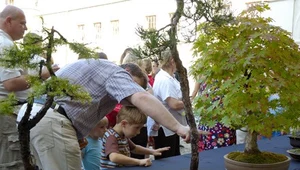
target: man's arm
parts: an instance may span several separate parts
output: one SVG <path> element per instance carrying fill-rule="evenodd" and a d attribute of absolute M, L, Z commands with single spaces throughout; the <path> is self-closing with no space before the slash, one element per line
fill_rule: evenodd
<path fill-rule="evenodd" d="M 180 110 L 184 109 L 184 105 L 183 101 L 176 99 L 172 97 L 168 97 L 166 100 L 167 103 L 170 108 L 174 110 Z"/>
<path fill-rule="evenodd" d="M 29 88 L 29 85 L 26 79 L 26 75 L 22 75 L 17 77 L 5 80 L 3 83 L 4 88 L 8 91 L 11 92 L 21 91 L 25 90 Z M 43 80 L 45 80 L 50 77 L 50 76 L 49 72 L 47 68 L 44 68 L 42 71 L 41 76 Z M 57 66 L 55 66 L 52 68 L 54 72 L 55 72 L 60 68 Z"/>
<path fill-rule="evenodd" d="M 190 128 L 188 126 L 184 126 L 179 123 L 171 114 L 165 107 L 161 102 L 152 95 L 146 92 L 138 92 L 126 98 L 130 101 L 130 102 L 138 108 L 144 113 L 154 119 L 155 121 L 169 129 L 185 139 L 187 141 L 189 141 L 189 136 L 190 138 L 189 132 Z"/>
<path fill-rule="evenodd" d="M 8 91 L 10 92 L 21 91 L 25 90 L 29 88 L 29 85 L 27 81 L 26 80 L 26 76 L 22 75 L 21 76 L 5 80 L 3 83 L 4 88 Z"/>

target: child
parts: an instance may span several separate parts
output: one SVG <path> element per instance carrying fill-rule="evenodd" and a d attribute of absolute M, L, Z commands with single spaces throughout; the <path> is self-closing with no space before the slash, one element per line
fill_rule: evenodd
<path fill-rule="evenodd" d="M 130 158 L 130 152 L 137 154 L 152 154 L 156 156 L 161 155 L 161 152 L 169 150 L 170 147 L 166 147 L 155 150 L 136 145 L 129 139 L 139 134 L 141 129 L 146 122 L 147 116 L 138 109 L 134 107 L 127 106 L 123 106 L 117 116 L 117 123 L 112 129 L 108 129 L 103 138 L 103 146 L 101 154 L 101 168 L 113 168 L 119 166 L 128 166 L 132 165 L 145 166 L 150 166 L 152 163 L 150 159 L 151 158 L 141 159 Z"/>
<path fill-rule="evenodd" d="M 102 143 L 101 139 L 106 131 L 106 128 L 108 124 L 108 121 L 106 117 L 104 117 L 96 126 L 94 129 L 92 129 L 87 138 L 88 143 L 86 147 L 82 150 L 82 162 L 85 170 L 99 170 L 100 168 L 100 155 L 102 144 Z"/>

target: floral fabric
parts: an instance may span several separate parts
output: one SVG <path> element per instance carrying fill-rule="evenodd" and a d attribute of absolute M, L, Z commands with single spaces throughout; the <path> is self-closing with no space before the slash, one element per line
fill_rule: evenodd
<path fill-rule="evenodd" d="M 214 149 L 222 147 L 224 147 L 232 145 L 236 143 L 236 137 L 235 130 L 233 130 L 225 126 L 220 123 L 216 123 L 216 124 L 214 127 L 210 128 L 207 126 L 200 125 L 199 128 L 199 129 L 204 131 L 208 131 L 211 133 L 208 135 L 200 135 L 200 137 L 198 145 L 198 150 L 199 152 L 205 150 Z"/>

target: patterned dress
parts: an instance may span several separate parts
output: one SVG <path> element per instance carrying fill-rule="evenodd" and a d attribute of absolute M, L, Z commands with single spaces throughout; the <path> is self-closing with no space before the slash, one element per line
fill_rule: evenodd
<path fill-rule="evenodd" d="M 233 130 L 225 126 L 220 123 L 216 123 L 216 124 L 214 127 L 210 128 L 207 126 L 200 125 L 199 128 L 201 130 L 205 131 L 209 131 L 211 134 L 204 136 L 206 135 L 200 135 L 200 139 L 198 145 L 198 150 L 199 152 L 203 150 L 215 149 L 217 148 L 224 147 L 232 145 L 236 143 L 236 137 L 235 130 Z"/>
<path fill-rule="evenodd" d="M 236 134 L 235 130 L 229 128 L 218 122 L 217 122 L 214 127 L 211 127 L 211 128 L 205 125 L 199 125 L 199 130 L 208 131 L 211 133 L 208 135 L 200 135 L 199 141 L 198 144 L 198 151 L 200 152 L 204 150 L 215 149 L 222 147 L 230 146 L 231 145 L 236 144 Z M 198 91 L 199 95 L 204 95 L 203 92 L 206 87 L 206 83 L 201 83 L 200 86 L 199 93 Z M 216 101 L 221 99 L 221 97 L 215 97 L 212 102 Z M 208 98 L 208 94 L 204 94 L 207 96 Z"/>

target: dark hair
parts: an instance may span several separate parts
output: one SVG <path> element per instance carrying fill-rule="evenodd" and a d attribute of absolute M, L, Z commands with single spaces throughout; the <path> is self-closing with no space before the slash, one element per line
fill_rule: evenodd
<path fill-rule="evenodd" d="M 98 53 L 99 59 L 108 59 L 107 55 L 103 52 L 100 52 Z"/>
<path fill-rule="evenodd" d="M 148 80 L 146 75 L 138 65 L 133 63 L 125 63 L 127 64 L 123 64 L 119 66 L 121 67 L 127 71 L 133 76 L 138 78 L 142 80 L 142 84 L 141 86 L 145 89 L 147 88 Z"/>

